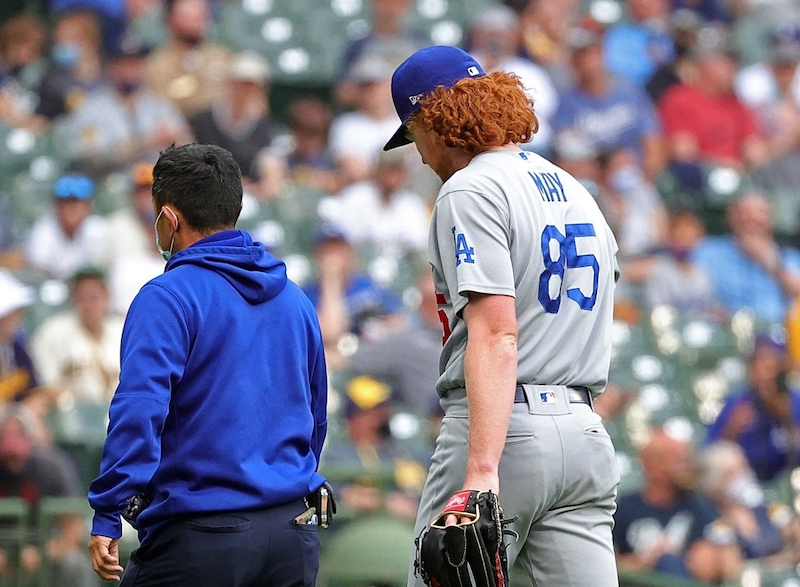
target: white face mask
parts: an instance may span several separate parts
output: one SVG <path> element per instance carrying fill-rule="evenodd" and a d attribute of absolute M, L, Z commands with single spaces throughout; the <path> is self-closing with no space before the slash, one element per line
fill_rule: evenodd
<path fill-rule="evenodd" d="M 174 230 L 168 251 L 164 250 L 161 245 L 159 236 L 157 228 L 157 224 L 161 217 L 165 208 L 162 208 L 156 218 L 154 223 L 155 237 L 155 241 L 159 252 L 165 261 L 169 261 L 173 253 L 174 244 L 175 236 Z M 177 224 L 178 220 L 176 215 L 170 210 L 175 218 Z"/>

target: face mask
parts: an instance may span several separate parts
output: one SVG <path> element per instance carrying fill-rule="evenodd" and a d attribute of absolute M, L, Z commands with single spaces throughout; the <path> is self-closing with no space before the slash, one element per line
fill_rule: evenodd
<path fill-rule="evenodd" d="M 73 69 L 81 57 L 81 48 L 77 45 L 69 43 L 62 43 L 54 46 L 52 52 L 52 58 L 57 65 L 66 69 Z"/>
<path fill-rule="evenodd" d="M 726 496 L 733 502 L 749 507 L 755 507 L 763 503 L 764 495 L 755 477 L 751 472 L 739 475 L 730 482 L 725 489 Z"/>
<path fill-rule="evenodd" d="M 172 237 L 169 248 L 170 249 L 166 250 L 162 249 L 158 232 L 157 227 L 158 222 L 163 214 L 164 208 L 162 208 L 156 218 L 154 223 L 155 235 L 156 244 L 159 252 L 165 261 L 169 261 L 173 253 L 175 235 L 174 231 Z M 173 214 L 177 223 L 177 217 Z"/>
<path fill-rule="evenodd" d="M 609 185 L 615 190 L 622 193 L 627 193 L 637 188 L 642 180 L 642 176 L 637 166 L 630 165 L 619 169 L 612 173 L 609 178 Z"/>
<path fill-rule="evenodd" d="M 128 96 L 136 92 L 141 86 L 140 82 L 128 81 L 118 82 L 117 87 L 118 91 L 124 96 Z"/>

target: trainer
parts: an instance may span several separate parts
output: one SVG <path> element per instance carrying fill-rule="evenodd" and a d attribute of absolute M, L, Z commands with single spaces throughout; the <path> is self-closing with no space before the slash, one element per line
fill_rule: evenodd
<path fill-rule="evenodd" d="M 454 493 L 463 489 L 499 492 L 500 503 L 520 538 L 508 546 L 508 564 L 522 566 L 531 585 L 554 587 L 612 587 L 618 584 L 611 533 L 619 475 L 612 443 L 592 405 L 592 398 L 605 389 L 610 361 L 613 300 L 617 271 L 615 239 L 591 195 L 572 176 L 538 155 L 519 149 L 537 129 L 538 121 L 517 77 L 501 72 L 486 74 L 472 57 L 456 47 L 439 46 L 420 49 L 399 66 L 392 78 L 392 96 L 402 124 L 385 149 L 413 142 L 424 161 L 444 182 L 435 201 L 431 222 L 429 253 L 444 331 L 444 343 L 437 386 L 444 417 L 418 513 L 416 533 L 438 515 Z M 411 574 L 408 585 L 422 585 L 421 579 Z"/>
<path fill-rule="evenodd" d="M 122 336 L 120 382 L 110 406 L 110 420 L 100 473 L 90 486 L 89 501 L 95 512 L 89 548 L 96 573 L 104 580 L 120 580 L 118 540 L 122 532 L 120 516 L 129 499 L 139 494 L 145 506 L 136 520 L 140 541 L 121 580 L 123 586 L 313 586 L 320 560 L 316 518 L 302 515 L 307 508 L 304 498 L 325 482 L 316 470 L 326 431 L 326 370 L 321 335 L 314 308 L 298 287 L 287 278 L 285 265 L 244 232 L 233 229 L 242 205 L 241 171 L 228 151 L 213 145 L 191 144 L 164 150 L 154 167 L 152 191 L 157 245 L 168 262 L 164 273 L 144 285 L 130 307 Z"/>

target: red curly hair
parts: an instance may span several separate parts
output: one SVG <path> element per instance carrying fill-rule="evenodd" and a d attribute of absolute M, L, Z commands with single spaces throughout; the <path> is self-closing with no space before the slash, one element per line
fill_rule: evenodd
<path fill-rule="evenodd" d="M 411 124 L 421 124 L 433 130 L 439 142 L 445 146 L 459 148 L 471 153 L 477 153 L 487 149 L 513 143 L 528 142 L 538 130 L 539 123 L 533 109 L 533 102 L 528 98 L 518 77 L 504 72 L 495 72 L 480 77 L 460 79 L 452 88 L 439 87 L 421 101 L 421 110 L 412 117 Z"/>

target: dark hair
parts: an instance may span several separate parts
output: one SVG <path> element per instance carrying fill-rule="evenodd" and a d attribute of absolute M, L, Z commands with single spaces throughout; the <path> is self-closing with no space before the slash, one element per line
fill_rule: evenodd
<path fill-rule="evenodd" d="M 79 269 L 73 274 L 70 280 L 70 286 L 73 290 L 82 282 L 88 280 L 97 280 L 103 283 L 104 287 L 106 284 L 106 276 L 104 272 L 101 268 L 92 266 L 87 266 Z"/>
<path fill-rule="evenodd" d="M 243 189 L 240 169 L 230 152 L 218 146 L 192 143 L 177 147 L 173 145 L 162 152 L 153 170 L 152 194 L 157 210 L 168 203 L 178 208 L 191 228 L 205 234 L 234 226 L 241 210 Z"/>

